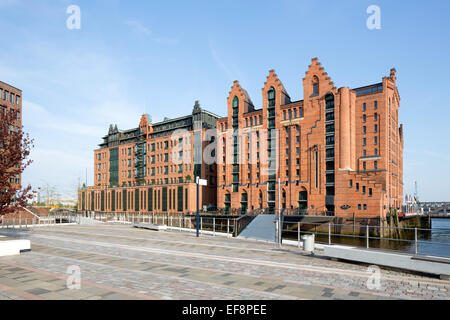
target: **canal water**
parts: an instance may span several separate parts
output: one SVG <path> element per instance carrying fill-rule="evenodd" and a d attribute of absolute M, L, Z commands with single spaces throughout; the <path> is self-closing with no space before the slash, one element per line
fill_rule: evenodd
<path fill-rule="evenodd" d="M 427 230 L 419 231 L 418 236 L 418 241 L 417 252 L 421 255 L 432 255 L 440 257 L 450 257 L 450 219 L 432 219 L 432 230 Z M 369 244 L 369 248 L 375 248 L 393 250 L 401 252 L 414 254 L 416 250 L 414 231 L 413 229 L 409 233 L 404 235 L 405 239 L 394 240 L 378 239 L 370 239 Z M 352 246 L 365 247 L 367 246 L 367 239 L 363 233 L 360 237 L 340 236 L 333 236 L 331 240 L 333 244 L 339 244 Z M 323 233 L 321 234 L 316 234 L 316 242 L 328 244 L 328 234 Z M 294 239 L 297 236 L 295 231 L 290 233 L 284 233 L 283 237 Z M 314 232 L 314 230 L 309 230 L 309 232 Z"/>
<path fill-rule="evenodd" d="M 430 237 L 423 237 L 419 242 L 419 253 L 422 254 L 450 257 L 450 219 L 437 219 L 432 219 L 432 228 Z"/>

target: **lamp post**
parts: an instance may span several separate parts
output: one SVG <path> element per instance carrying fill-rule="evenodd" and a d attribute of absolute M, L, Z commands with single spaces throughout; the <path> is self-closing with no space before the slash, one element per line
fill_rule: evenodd
<path fill-rule="evenodd" d="M 200 186 L 207 186 L 207 180 L 205 180 L 199 179 L 201 178 L 197 176 L 196 178 L 197 192 L 197 204 L 196 223 L 196 227 L 197 239 L 199 236 L 199 221 L 200 219 L 199 214 L 200 216 L 199 209 L 199 198 Z"/>

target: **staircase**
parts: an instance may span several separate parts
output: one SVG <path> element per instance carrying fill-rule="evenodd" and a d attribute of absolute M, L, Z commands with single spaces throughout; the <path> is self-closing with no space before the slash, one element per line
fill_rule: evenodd
<path fill-rule="evenodd" d="M 260 240 L 272 242 L 275 242 L 275 226 L 274 221 L 277 216 L 275 215 L 267 215 L 261 214 L 256 217 L 240 234 L 237 238 L 246 239 Z"/>

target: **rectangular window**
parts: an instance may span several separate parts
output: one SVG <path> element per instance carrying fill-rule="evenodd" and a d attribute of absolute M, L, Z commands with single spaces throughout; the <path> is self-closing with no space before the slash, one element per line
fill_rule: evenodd
<path fill-rule="evenodd" d="M 365 112 L 367 108 L 366 103 L 363 103 L 363 112 Z"/>
<path fill-rule="evenodd" d="M 375 101 L 374 104 L 374 109 L 377 110 L 378 106 L 378 101 Z"/>
<path fill-rule="evenodd" d="M 378 143 L 378 137 L 374 137 L 374 144 L 377 145 Z"/>
<path fill-rule="evenodd" d="M 359 183 L 356 183 L 356 191 L 359 192 Z"/>
<path fill-rule="evenodd" d="M 378 131 L 378 126 L 376 123 L 374 127 L 374 132 L 377 133 Z"/>
<path fill-rule="evenodd" d="M 377 170 L 378 168 L 378 162 L 376 161 L 374 161 L 374 169 Z"/>
<path fill-rule="evenodd" d="M 371 188 L 369 188 L 369 197 L 372 197 L 373 195 L 373 189 Z"/>
<path fill-rule="evenodd" d="M 353 180 L 349 180 L 349 188 L 353 188 Z"/>
<path fill-rule="evenodd" d="M 367 132 L 367 127 L 365 126 L 363 126 L 363 134 L 366 134 Z"/>

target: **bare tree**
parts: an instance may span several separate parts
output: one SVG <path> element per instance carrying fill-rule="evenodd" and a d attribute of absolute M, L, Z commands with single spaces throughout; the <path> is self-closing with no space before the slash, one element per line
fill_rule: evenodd
<path fill-rule="evenodd" d="M 30 186 L 23 188 L 20 185 L 19 177 L 23 172 L 33 161 L 29 158 L 30 152 L 34 145 L 28 134 L 22 132 L 22 128 L 17 126 L 17 116 L 15 110 L 0 112 L 0 217 L 7 214 L 17 212 L 19 208 L 26 206 L 28 201 L 32 199 L 35 193 Z"/>

